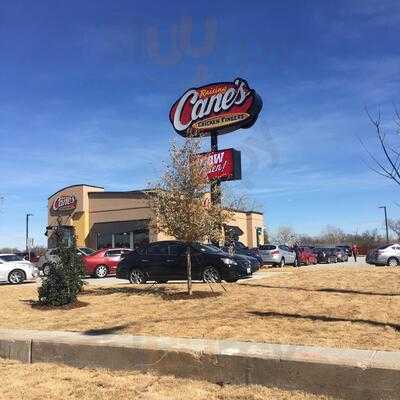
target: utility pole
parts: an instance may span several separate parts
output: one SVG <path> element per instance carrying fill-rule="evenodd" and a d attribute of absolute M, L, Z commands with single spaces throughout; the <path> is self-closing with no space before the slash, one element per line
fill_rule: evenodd
<path fill-rule="evenodd" d="M 26 241 L 26 252 L 29 252 L 29 217 L 34 215 L 30 213 L 27 213 L 26 216 L 26 233 L 25 237 Z"/>
<path fill-rule="evenodd" d="M 388 226 L 387 211 L 387 207 L 385 206 L 381 206 L 378 208 L 384 209 L 385 222 L 386 232 L 386 242 L 389 243 L 389 237 Z"/>

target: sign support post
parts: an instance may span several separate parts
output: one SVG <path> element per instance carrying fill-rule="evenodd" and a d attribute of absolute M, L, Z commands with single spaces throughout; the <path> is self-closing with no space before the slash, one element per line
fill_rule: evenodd
<path fill-rule="evenodd" d="M 211 181 L 211 200 L 212 204 L 220 204 L 221 202 L 220 189 L 221 183 L 222 182 L 218 179 Z M 218 150 L 218 133 L 216 132 L 211 132 L 211 152 L 217 152 Z"/>

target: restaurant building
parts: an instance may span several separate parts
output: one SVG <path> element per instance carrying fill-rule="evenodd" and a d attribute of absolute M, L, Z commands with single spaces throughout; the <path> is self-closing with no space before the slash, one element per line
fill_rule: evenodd
<path fill-rule="evenodd" d="M 128 247 L 133 248 L 137 245 L 160 240 L 173 239 L 163 233 L 157 232 L 151 226 L 152 213 L 145 190 L 125 191 L 106 191 L 101 187 L 82 184 L 76 184 L 61 189 L 48 198 L 48 244 L 50 248 L 55 246 L 51 228 L 58 225 L 58 218 L 65 231 L 65 235 L 71 237 L 75 233 L 77 240 L 77 245 L 81 247 L 90 247 L 94 249 L 113 247 Z M 233 210 L 233 218 L 225 228 L 225 232 L 229 231 L 241 242 L 250 247 L 255 247 L 263 242 L 263 214 L 259 212 Z"/>

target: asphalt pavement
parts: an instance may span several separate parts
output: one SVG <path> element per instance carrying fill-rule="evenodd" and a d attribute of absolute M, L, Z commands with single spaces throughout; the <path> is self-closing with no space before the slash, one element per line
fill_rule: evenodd
<path fill-rule="evenodd" d="M 359 257 L 356 263 L 352 258 L 347 262 L 343 262 L 332 264 L 320 264 L 309 266 L 302 266 L 298 268 L 301 270 L 316 270 L 333 269 L 346 267 L 363 268 L 377 268 L 374 266 L 365 263 L 365 257 Z M 290 267 L 283 270 L 279 268 L 271 268 L 258 271 L 250 278 L 239 280 L 238 283 L 248 283 L 252 281 L 262 279 L 271 276 L 275 276 L 278 274 L 283 274 L 290 273 Z M 126 285 L 129 281 L 115 278 L 116 277 L 107 277 L 102 279 L 90 278 L 85 279 L 88 285 L 93 286 L 111 286 Z M 40 278 L 35 282 L 26 282 L 18 287 L 23 287 L 27 285 L 36 285 L 40 284 Z M 0 287 L 8 284 L 5 283 L 0 285 Z M 181 281 L 176 283 L 183 283 Z M 172 280 L 171 283 L 174 283 Z"/>

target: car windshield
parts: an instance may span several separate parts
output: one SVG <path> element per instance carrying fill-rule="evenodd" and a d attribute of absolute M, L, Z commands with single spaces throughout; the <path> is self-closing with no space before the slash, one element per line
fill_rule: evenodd
<path fill-rule="evenodd" d="M 224 252 L 223 250 L 216 246 L 211 244 L 210 244 L 205 245 L 209 248 L 210 248 L 216 251 L 217 252 Z"/>
<path fill-rule="evenodd" d="M 260 250 L 272 250 L 276 249 L 276 246 L 274 245 L 262 245 L 261 247 L 260 245 Z"/>
<path fill-rule="evenodd" d="M 96 251 L 90 248 L 84 247 L 82 247 L 78 249 L 80 250 L 80 251 L 86 255 L 89 255 L 94 253 Z"/>
<path fill-rule="evenodd" d="M 213 254 L 221 253 L 221 249 L 213 245 L 206 245 L 198 243 L 194 243 L 192 247 L 196 250 L 201 252 L 208 253 L 215 253 Z"/>
<path fill-rule="evenodd" d="M 388 244 L 390 245 L 384 245 L 379 247 L 378 250 L 382 250 L 387 248 L 393 246 L 393 244 Z"/>
<path fill-rule="evenodd" d="M 0 255 L 0 259 L 3 261 L 7 262 L 20 261 L 24 258 L 18 255 Z"/>

